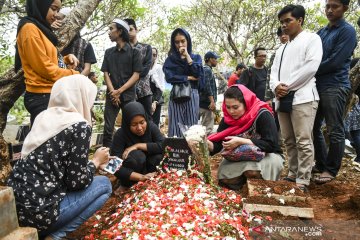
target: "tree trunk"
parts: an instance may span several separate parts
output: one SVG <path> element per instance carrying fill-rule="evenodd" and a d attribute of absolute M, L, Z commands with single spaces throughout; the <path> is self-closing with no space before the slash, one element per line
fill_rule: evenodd
<path fill-rule="evenodd" d="M 14 68 L 11 68 L 5 75 L 0 77 L 0 185 L 2 185 L 9 174 L 11 170 L 7 148 L 7 144 L 2 135 L 6 126 L 7 114 L 17 100 L 25 90 L 23 71 L 21 70 L 17 73 L 14 72 Z M 79 32 L 98 5 L 101 0 L 79 0 L 77 5 L 65 20 L 65 24 L 56 32 L 59 40 L 59 47 L 60 51 L 68 44 L 75 35 Z"/>

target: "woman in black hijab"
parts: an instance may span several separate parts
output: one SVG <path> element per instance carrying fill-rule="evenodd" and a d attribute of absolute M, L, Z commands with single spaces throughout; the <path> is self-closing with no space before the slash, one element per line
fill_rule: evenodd
<path fill-rule="evenodd" d="M 120 181 L 122 187 L 130 187 L 138 181 L 144 181 L 152 176 L 160 162 L 162 158 L 162 143 L 164 138 L 159 129 L 152 121 L 148 121 L 143 106 L 137 102 L 132 102 L 127 104 L 124 108 L 122 116 L 122 126 L 115 134 L 111 149 L 111 155 L 121 157 L 124 161 L 121 168 L 114 174 Z"/>
<path fill-rule="evenodd" d="M 50 26 L 57 20 L 59 10 L 61 7 L 61 0 L 26 0 L 26 8 L 27 16 L 22 18 L 19 22 L 17 30 L 16 52 L 15 59 L 15 69 L 16 73 L 22 67 L 24 71 L 26 90 L 24 98 L 25 106 L 31 116 L 31 124 L 39 113 L 46 109 L 48 104 L 52 85 L 60 78 L 74 74 L 78 74 L 78 72 L 66 67 L 75 68 L 78 63 L 77 59 L 72 53 L 63 58 L 59 53 L 57 48 L 58 42 L 57 38 Z"/>

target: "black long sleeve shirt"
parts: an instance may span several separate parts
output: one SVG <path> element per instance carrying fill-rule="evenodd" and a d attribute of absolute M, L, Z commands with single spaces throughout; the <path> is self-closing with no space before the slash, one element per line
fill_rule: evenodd
<path fill-rule="evenodd" d="M 278 136 L 277 129 L 274 118 L 270 112 L 266 111 L 259 116 L 256 122 L 256 132 L 260 135 L 260 139 L 252 138 L 251 141 L 258 147 L 265 152 L 270 153 L 283 153 L 278 143 Z M 222 141 L 217 142 L 213 142 L 214 148 L 210 155 L 216 154 L 222 150 Z M 229 127 L 224 121 L 224 119 L 222 119 L 219 125 L 217 132 L 221 132 Z"/>

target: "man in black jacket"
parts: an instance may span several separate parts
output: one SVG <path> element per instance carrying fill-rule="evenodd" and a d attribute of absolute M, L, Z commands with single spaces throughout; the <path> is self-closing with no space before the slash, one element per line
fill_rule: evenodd
<path fill-rule="evenodd" d="M 247 69 L 243 71 L 240 77 L 240 83 L 244 85 L 249 89 L 256 94 L 256 95 L 260 100 L 265 101 L 266 84 L 268 73 L 267 69 L 265 66 L 266 59 L 267 55 L 265 48 L 259 48 L 255 49 L 254 54 L 255 60 L 255 64 Z"/>

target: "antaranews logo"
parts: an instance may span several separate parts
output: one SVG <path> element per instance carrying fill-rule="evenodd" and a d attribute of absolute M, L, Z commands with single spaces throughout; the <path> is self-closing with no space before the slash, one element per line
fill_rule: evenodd
<path fill-rule="evenodd" d="M 304 236 L 309 236 L 307 237 L 316 236 L 322 236 L 322 231 L 323 231 L 321 226 L 276 226 L 272 225 L 270 226 L 265 226 L 264 229 L 266 233 L 284 232 L 291 233 L 295 233 L 293 232 L 300 233 L 304 233 Z"/>

